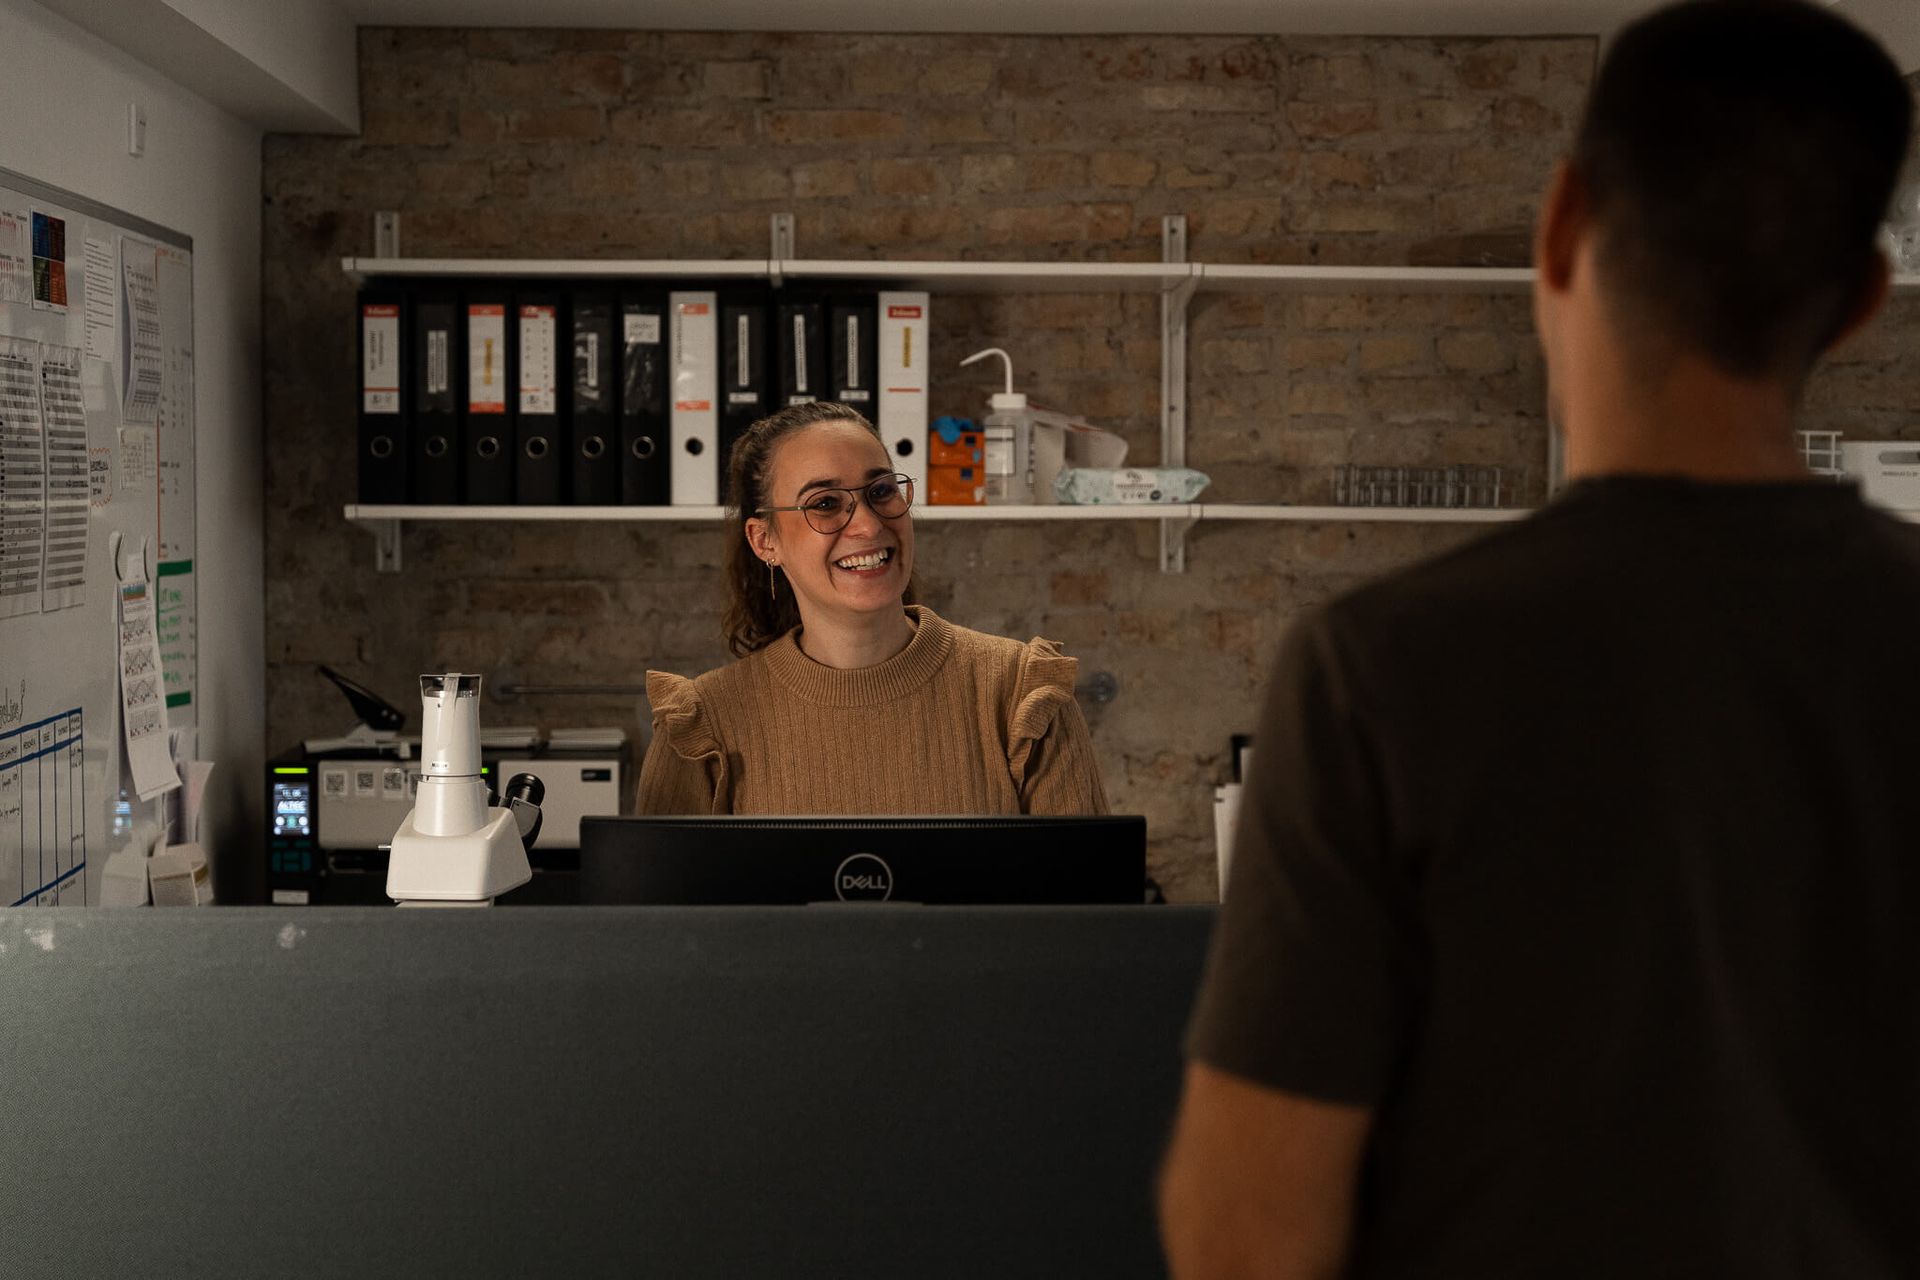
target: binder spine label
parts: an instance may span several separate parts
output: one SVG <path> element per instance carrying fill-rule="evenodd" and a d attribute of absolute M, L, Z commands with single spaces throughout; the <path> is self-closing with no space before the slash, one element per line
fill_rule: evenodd
<path fill-rule="evenodd" d="M 362 364 L 363 412 L 370 414 L 397 414 L 401 413 L 400 326 L 400 307 L 388 304 L 365 304 L 363 308 L 363 360 Z"/>
<path fill-rule="evenodd" d="M 444 396 L 449 391 L 450 373 L 449 351 L 451 334 L 445 329 L 433 329 L 428 332 L 427 337 L 425 395 L 432 397 Z"/>
<path fill-rule="evenodd" d="M 789 403 L 801 403 L 811 398 L 807 370 L 807 339 L 805 316 L 797 312 L 792 318 L 792 348 L 794 355 L 793 385 Z"/>
<path fill-rule="evenodd" d="M 550 305 L 527 305 L 519 308 L 521 366 L 520 371 L 519 407 L 522 414 L 549 415 L 557 413 L 557 308 Z"/>
<path fill-rule="evenodd" d="M 503 414 L 507 411 L 506 386 L 505 306 L 495 304 L 475 304 L 468 309 L 468 400 L 469 412 L 477 414 Z"/>
<path fill-rule="evenodd" d="M 847 345 L 846 356 L 846 382 L 850 388 L 859 388 L 864 381 L 860 365 L 860 321 L 858 316 L 847 316 L 844 337 Z"/>
<path fill-rule="evenodd" d="M 578 333 L 576 354 L 577 368 L 576 394 L 584 403 L 600 408 L 601 393 L 600 372 L 600 333 L 592 331 Z"/>
<path fill-rule="evenodd" d="M 630 311 L 623 316 L 623 338 L 625 346 L 656 345 L 661 342 L 660 317 L 656 314 L 635 313 Z"/>

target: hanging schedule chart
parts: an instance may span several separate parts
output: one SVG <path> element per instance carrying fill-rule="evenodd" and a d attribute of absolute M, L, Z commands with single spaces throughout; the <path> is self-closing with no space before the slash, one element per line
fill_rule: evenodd
<path fill-rule="evenodd" d="M 16 906 L 84 906 L 86 849 L 83 775 L 82 712 L 77 708 L 0 735 L 0 902 Z"/>

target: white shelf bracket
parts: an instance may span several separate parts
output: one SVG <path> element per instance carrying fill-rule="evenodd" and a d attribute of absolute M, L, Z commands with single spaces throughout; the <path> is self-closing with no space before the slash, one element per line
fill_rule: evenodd
<path fill-rule="evenodd" d="M 401 569 L 401 523 L 400 519 L 381 518 L 377 519 L 363 519 L 358 522 L 375 537 L 375 568 L 378 573 L 398 573 Z"/>
<path fill-rule="evenodd" d="M 1160 565 L 1162 573 L 1183 573 L 1185 569 L 1185 536 L 1199 521 L 1201 508 L 1197 506 L 1186 507 L 1187 514 L 1177 517 L 1170 517 L 1160 521 Z"/>
<path fill-rule="evenodd" d="M 398 211 L 379 211 L 374 214 L 374 257 L 384 259 L 394 259 L 401 257 L 400 242 L 400 228 L 401 216 Z"/>
<path fill-rule="evenodd" d="M 778 289 L 782 284 L 782 265 L 785 261 L 797 258 L 795 216 L 791 213 L 776 213 L 770 217 L 770 273 L 772 286 Z"/>
<path fill-rule="evenodd" d="M 1161 465 L 1169 468 L 1186 465 L 1188 309 L 1197 284 L 1190 276 L 1162 293 L 1161 394 Z M 1167 574 L 1185 571 L 1184 539 L 1195 519 L 1191 517 L 1163 520 L 1160 525 L 1161 570 Z M 1162 218 L 1163 262 L 1187 263 L 1187 230 L 1184 215 L 1168 215 Z"/>

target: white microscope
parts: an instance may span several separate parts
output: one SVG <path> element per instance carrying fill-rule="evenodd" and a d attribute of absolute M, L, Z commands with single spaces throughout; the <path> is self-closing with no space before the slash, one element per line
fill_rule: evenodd
<path fill-rule="evenodd" d="M 391 840 L 387 895 L 403 906 L 488 906 L 494 898 L 532 879 L 527 853 L 539 831 L 544 784 L 532 774 L 517 774 L 505 787 L 502 806 L 494 806 L 482 769 L 478 716 L 481 676 L 469 674 L 422 675 L 421 771 L 415 805 Z"/>

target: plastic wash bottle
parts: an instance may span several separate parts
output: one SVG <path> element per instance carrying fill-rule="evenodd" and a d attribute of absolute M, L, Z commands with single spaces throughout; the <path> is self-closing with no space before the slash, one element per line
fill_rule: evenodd
<path fill-rule="evenodd" d="M 1025 395 L 1013 391 L 1012 359 L 1004 349 L 991 348 L 976 353 L 961 361 L 963 367 L 992 356 L 1000 357 L 1005 367 L 1005 391 L 990 396 L 990 411 L 982 423 L 986 501 L 990 505 L 1029 504 L 1033 501 L 1031 467 L 1032 424 Z"/>

